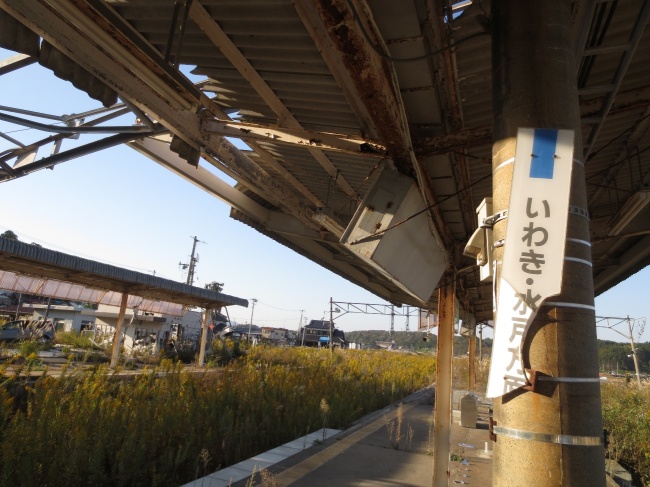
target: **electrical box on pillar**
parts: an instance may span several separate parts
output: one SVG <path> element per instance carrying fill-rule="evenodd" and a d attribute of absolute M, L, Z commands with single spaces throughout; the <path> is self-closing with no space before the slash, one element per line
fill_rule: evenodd
<path fill-rule="evenodd" d="M 492 216 L 492 198 L 485 198 L 477 208 L 476 211 L 478 219 L 478 228 L 471 236 L 464 250 L 464 255 L 476 258 L 476 263 L 480 268 L 480 277 L 481 281 L 492 281 L 493 275 L 493 244 L 492 227 L 495 222 Z"/>

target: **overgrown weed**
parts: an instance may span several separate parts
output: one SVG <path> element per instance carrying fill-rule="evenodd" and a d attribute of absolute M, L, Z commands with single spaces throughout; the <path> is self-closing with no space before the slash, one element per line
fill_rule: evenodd
<path fill-rule="evenodd" d="M 228 466 L 304 435 L 320 427 L 344 428 L 363 415 L 381 408 L 432 383 L 436 360 L 431 357 L 378 352 L 274 348 L 258 346 L 223 368 L 198 374 L 185 373 L 182 364 L 165 359 L 160 367 L 125 381 L 101 364 L 89 371 L 64 369 L 60 378 L 41 377 L 33 383 L 15 374 L 0 389 L 0 485 L 170 486 L 185 483 L 218 466 Z"/>
<path fill-rule="evenodd" d="M 650 486 L 650 388 L 646 386 L 641 390 L 637 389 L 635 384 L 615 383 L 607 383 L 602 385 L 601 392 L 603 404 L 603 416 L 604 426 L 608 434 L 608 445 L 607 452 L 609 457 L 618 461 L 632 471 L 636 486 L 641 482 L 644 487 Z"/>

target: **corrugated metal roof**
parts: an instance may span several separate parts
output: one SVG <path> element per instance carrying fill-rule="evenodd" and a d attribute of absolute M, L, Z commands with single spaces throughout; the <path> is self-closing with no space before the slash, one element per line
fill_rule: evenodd
<path fill-rule="evenodd" d="M 79 284 L 92 289 L 115 291 L 154 300 L 211 308 L 233 305 L 248 306 L 248 300 L 150 275 L 137 272 L 55 251 L 38 246 L 0 237 L 0 265 L 2 269 L 30 276 L 47 277 L 68 283 Z"/>
<path fill-rule="evenodd" d="M 172 60 L 188 66 L 193 73 L 209 77 L 203 92 L 217 95 L 213 102 L 242 122 L 358 136 L 393 148 L 393 160 L 324 151 L 316 152 L 267 140 L 250 146 L 267 151 L 265 155 L 250 154 L 250 159 L 281 187 L 281 195 L 246 179 L 240 167 L 229 168 L 240 177 L 239 189 L 266 208 L 292 213 L 280 196 L 288 195 L 302 210 L 334 216 L 337 224 L 345 228 L 372 182 L 378 163 L 409 169 L 402 159 L 411 146 L 417 154 L 424 140 L 493 126 L 490 2 L 473 2 L 454 20 L 440 17 L 450 2 L 369 0 L 356 20 L 350 14 L 335 27 L 365 38 L 359 47 L 350 36 L 344 49 L 336 46 L 309 17 L 320 3 L 309 4 L 310 12 L 301 11 L 303 4 L 289 0 L 202 0 L 211 27 L 222 32 L 230 46 L 220 48 L 189 14 L 179 50 L 180 27 L 172 28 L 175 1 L 167 0 L 108 0 L 110 6 L 163 56 L 167 49 L 170 31 L 175 32 L 171 50 Z M 607 223 L 639 184 L 650 182 L 650 151 L 646 150 L 650 120 L 649 70 L 650 62 L 650 36 L 633 37 L 634 28 L 648 2 L 641 0 L 588 2 L 579 0 L 572 3 L 578 65 L 577 82 L 584 114 L 582 140 L 592 149 L 585 166 L 595 265 L 596 289 L 598 294 L 650 262 L 650 254 L 633 250 L 649 236 L 642 234 L 607 240 Z M 423 193 L 431 192 L 441 214 L 449 251 L 464 245 L 476 225 L 475 208 L 492 193 L 491 139 L 466 139 L 472 142 L 441 154 L 420 158 Z M 233 216 L 389 300 L 406 299 L 392 286 L 358 262 L 347 269 L 336 263 L 351 257 L 337 242 L 290 238 L 265 228 L 265 223 L 235 210 Z M 480 312 L 491 317 L 491 286 L 479 283 L 476 272 L 467 272 L 462 277 Z M 372 46 L 391 58 L 420 58 L 408 63 L 383 58 L 374 60 L 375 73 L 364 57 Z M 354 91 L 375 75 L 383 78 L 372 93 Z M 599 267 L 599 261 L 615 267 L 633 254 L 641 257 L 617 273 L 610 267 Z M 635 48 L 633 58 L 618 78 L 626 51 Z M 410 140 L 379 140 L 379 134 L 398 137 L 410 131 Z M 372 114 L 371 96 L 386 110 Z M 254 187 L 257 194 L 269 194 L 268 202 L 246 189 Z M 454 257 L 455 267 L 463 267 L 468 261 Z M 407 127 L 401 127 L 400 110 L 404 111 Z M 391 105 L 392 90 L 396 96 L 397 109 Z M 314 230 L 313 221 L 300 221 Z M 379 280 L 376 288 L 367 277 Z M 647 225 L 633 227 L 650 232 Z M 648 212 L 638 218 L 650 221 Z M 454 49 L 439 49 L 454 43 Z M 126 39 L 137 37 L 126 31 Z"/>

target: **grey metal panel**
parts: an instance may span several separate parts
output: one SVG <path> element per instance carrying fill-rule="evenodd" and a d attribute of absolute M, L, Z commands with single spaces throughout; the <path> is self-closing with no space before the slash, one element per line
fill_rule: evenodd
<path fill-rule="evenodd" d="M 385 170 L 366 195 L 341 239 L 343 244 L 388 277 L 394 280 L 395 284 L 424 303 L 428 302 L 440 278 L 448 265 L 446 254 L 438 242 L 440 237 L 432 234 L 425 210 L 426 206 L 414 180 L 393 171 Z"/>

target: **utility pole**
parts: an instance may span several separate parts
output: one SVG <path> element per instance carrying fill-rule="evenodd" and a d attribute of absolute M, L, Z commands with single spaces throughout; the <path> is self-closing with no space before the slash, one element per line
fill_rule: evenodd
<path fill-rule="evenodd" d="M 298 330 L 298 334 L 297 338 L 299 337 L 301 330 L 302 328 L 303 330 L 303 314 L 305 310 L 300 310 L 301 314 L 300 317 Z M 303 332 L 303 345 L 304 343 L 304 330 Z"/>
<path fill-rule="evenodd" d="M 248 341 L 251 342 L 251 336 L 253 319 L 254 311 L 255 304 L 258 300 L 254 298 L 251 299 L 252 302 L 251 319 L 250 319 L 248 335 Z"/>
<path fill-rule="evenodd" d="M 16 310 L 15 317 L 14 319 L 17 321 L 19 317 L 20 309 L 22 301 L 22 293 L 19 293 Z"/>
<path fill-rule="evenodd" d="M 193 286 L 196 264 L 198 261 L 198 256 L 196 256 L 196 247 L 198 242 L 205 243 L 198 240 L 197 236 L 193 236 L 193 243 L 190 260 L 189 264 L 178 263 L 184 269 L 189 268 L 186 283 L 191 286 L 192 284 Z"/>
<path fill-rule="evenodd" d="M 542 304 L 526 335 L 524 366 L 554 379 L 550 381 L 537 381 L 536 391 L 516 390 L 494 400 L 494 418 L 498 431 L 494 445 L 493 482 L 494 487 L 536 486 L 545 487 L 564 485 L 592 487 L 605 485 L 604 449 L 596 332 L 593 281 L 590 252 L 590 240 L 585 177 L 577 87 L 575 45 L 571 20 L 571 3 L 564 0 L 525 2 L 518 0 L 493 0 L 491 14 L 493 107 L 493 212 L 508 210 L 518 127 L 574 130 L 574 156 L 569 205 L 565 256 L 574 258 L 563 263 L 561 294 Z M 495 224 L 493 230 L 494 242 L 507 242 L 506 219 Z M 494 248 L 494 261 L 501 263 L 504 255 L 504 246 Z M 498 263 L 495 276 L 501 276 L 501 267 Z"/>
<path fill-rule="evenodd" d="M 391 338 L 393 337 L 394 333 L 394 320 L 395 314 L 394 309 L 394 305 L 391 305 L 391 319 L 390 330 L 389 334 Z"/>

